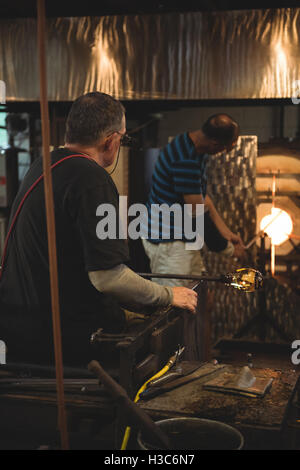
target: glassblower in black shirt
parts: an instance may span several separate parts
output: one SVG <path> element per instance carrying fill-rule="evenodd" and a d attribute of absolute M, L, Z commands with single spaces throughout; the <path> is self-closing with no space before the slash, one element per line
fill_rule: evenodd
<path fill-rule="evenodd" d="M 105 169 L 113 163 L 119 150 L 122 137 L 126 132 L 125 111 L 123 105 L 112 97 L 103 93 L 95 92 L 80 96 L 72 105 L 66 124 L 66 142 L 64 147 L 51 153 L 56 227 L 59 291 L 62 331 L 63 357 L 66 364 L 85 365 L 90 358 L 90 334 L 102 327 L 106 332 L 121 332 L 125 324 L 124 308 L 134 311 L 149 307 L 161 308 L 172 305 L 195 312 L 197 297 L 196 292 L 184 287 L 165 287 L 141 278 L 125 265 L 129 260 L 127 244 L 124 239 L 98 238 L 96 228 L 100 219 L 96 212 L 99 204 L 113 204 L 118 215 L 119 195 L 113 181 Z M 6 342 L 7 349 L 7 361 L 14 362 L 54 363 L 49 268 L 43 179 L 38 181 L 42 174 L 42 159 L 38 158 L 33 164 L 24 178 L 14 203 L 9 224 L 11 231 L 2 267 L 0 286 L 0 339 Z M 12 221 L 18 212 L 14 225 Z"/>

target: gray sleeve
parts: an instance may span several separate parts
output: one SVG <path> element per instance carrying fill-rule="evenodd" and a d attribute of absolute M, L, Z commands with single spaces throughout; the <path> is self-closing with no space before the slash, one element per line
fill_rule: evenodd
<path fill-rule="evenodd" d="M 103 293 L 114 296 L 118 301 L 122 307 L 134 311 L 139 311 L 144 308 L 150 307 L 159 308 L 163 308 L 171 305 L 173 298 L 172 287 L 161 286 L 153 281 L 146 280 L 135 273 L 125 265 L 121 264 L 113 268 L 106 270 L 92 271 L 88 273 L 90 281 L 97 290 Z"/>

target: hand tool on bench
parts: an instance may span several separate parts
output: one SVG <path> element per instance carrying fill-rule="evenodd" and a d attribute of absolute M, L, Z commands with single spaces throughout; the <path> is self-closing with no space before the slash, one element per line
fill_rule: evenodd
<path fill-rule="evenodd" d="M 197 370 L 202 364 L 196 361 L 182 361 L 176 365 L 170 371 L 166 373 L 162 376 L 149 382 L 146 391 L 149 388 L 162 386 L 162 385 L 170 382 L 175 379 L 188 375 Z"/>
<path fill-rule="evenodd" d="M 145 391 L 140 394 L 140 399 L 147 400 L 155 397 L 179 387 L 186 384 L 204 377 L 213 374 L 219 370 L 225 368 L 226 365 L 215 364 L 211 362 L 212 363 L 205 363 L 196 365 L 195 361 L 189 364 L 188 361 L 185 366 L 184 364 L 183 371 L 186 366 L 186 372 L 183 372 L 182 376 L 171 381 L 160 386 L 154 386 L 148 387 Z"/>

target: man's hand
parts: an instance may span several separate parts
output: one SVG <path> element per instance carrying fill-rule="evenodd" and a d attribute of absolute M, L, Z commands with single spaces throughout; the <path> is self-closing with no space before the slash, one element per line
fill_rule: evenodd
<path fill-rule="evenodd" d="M 240 247 L 245 248 L 244 244 L 241 238 L 238 234 L 234 234 L 227 226 L 223 220 L 218 213 L 211 199 L 208 195 L 206 195 L 205 202 L 205 204 L 209 211 L 209 214 L 211 218 L 221 235 L 227 240 L 231 242 L 235 245 L 239 245 Z"/>
<path fill-rule="evenodd" d="M 224 238 L 231 242 L 235 245 L 237 245 L 244 249 L 245 247 L 245 246 L 241 238 L 238 234 L 233 234 L 235 233 L 231 232 L 227 227 L 226 230 L 220 230 L 220 232 Z"/>
<path fill-rule="evenodd" d="M 230 236 L 229 240 L 235 245 L 237 245 L 244 249 L 245 247 L 245 246 L 241 238 L 238 234 L 235 234 L 231 232 L 230 231 L 229 238 Z"/>
<path fill-rule="evenodd" d="M 234 247 L 234 252 L 232 256 L 236 258 L 241 261 L 245 261 L 246 257 L 246 252 L 244 248 L 240 245 L 239 244 L 235 244 Z"/>
<path fill-rule="evenodd" d="M 183 309 L 186 309 L 192 312 L 192 313 L 196 313 L 197 301 L 197 293 L 194 291 L 188 288 L 184 287 L 174 287 L 172 288 L 173 294 L 173 300 L 172 305 L 176 307 L 179 307 Z"/>
<path fill-rule="evenodd" d="M 232 256 L 242 262 L 246 260 L 247 255 L 245 250 L 245 246 L 240 236 L 231 232 L 230 233 L 230 240 L 234 247 L 234 251 Z"/>

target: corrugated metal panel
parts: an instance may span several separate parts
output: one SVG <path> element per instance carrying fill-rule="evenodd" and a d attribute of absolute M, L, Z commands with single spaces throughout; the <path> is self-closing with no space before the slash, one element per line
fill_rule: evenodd
<path fill-rule="evenodd" d="M 87 91 L 100 90 L 121 99 L 206 99 L 239 98 L 287 98 L 293 95 L 293 82 L 300 78 L 300 58 L 299 35 L 300 28 L 299 9 L 278 9 L 274 10 L 250 10 L 219 12 L 202 12 L 116 16 L 48 19 L 49 36 L 47 57 L 48 69 L 49 99 L 55 101 L 72 100 Z M 6 82 L 8 100 L 39 100 L 36 35 L 36 23 L 34 19 L 18 19 L 0 21 L 0 79 Z"/>

